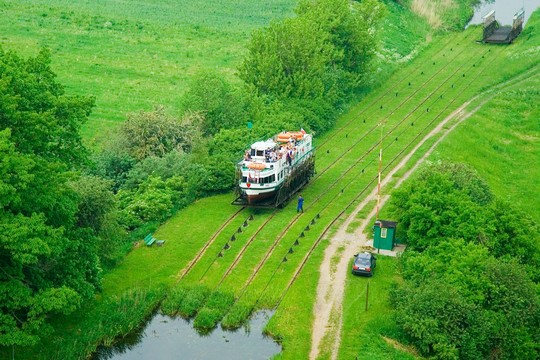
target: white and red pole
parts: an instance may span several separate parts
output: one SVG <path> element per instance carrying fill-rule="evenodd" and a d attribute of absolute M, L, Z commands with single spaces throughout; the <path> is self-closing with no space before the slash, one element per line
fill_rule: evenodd
<path fill-rule="evenodd" d="M 376 220 L 379 220 L 380 200 L 381 198 L 381 181 L 382 161 L 382 153 L 383 145 L 382 147 L 383 141 L 383 124 L 382 122 L 380 123 L 381 133 L 380 145 L 379 156 L 378 179 L 377 201 L 376 214 Z"/>

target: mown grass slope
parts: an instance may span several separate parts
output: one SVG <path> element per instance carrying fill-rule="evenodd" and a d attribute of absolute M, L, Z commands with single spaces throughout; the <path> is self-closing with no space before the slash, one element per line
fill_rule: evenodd
<path fill-rule="evenodd" d="M 431 160 L 444 159 L 449 161 L 469 164 L 479 172 L 480 176 L 486 180 L 497 196 L 505 200 L 529 214 L 536 222 L 540 222 L 540 201 L 538 197 L 538 190 L 534 180 L 540 178 L 540 107 L 540 75 L 537 74 L 519 85 L 498 93 L 492 100 L 485 104 L 479 112 L 461 126 L 439 146 L 436 153 L 432 155 Z"/>

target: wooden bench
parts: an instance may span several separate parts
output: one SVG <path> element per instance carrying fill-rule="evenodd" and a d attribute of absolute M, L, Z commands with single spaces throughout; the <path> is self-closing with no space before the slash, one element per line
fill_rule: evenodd
<path fill-rule="evenodd" d="M 157 239 L 153 237 L 152 233 L 149 233 L 144 239 L 144 241 L 147 246 L 151 246 L 155 243 L 157 246 L 162 247 L 165 242 L 165 240 L 157 240 Z"/>
<path fill-rule="evenodd" d="M 156 240 L 152 235 L 151 233 L 147 235 L 144 239 L 144 241 L 147 246 L 151 246 L 155 241 L 156 243 Z"/>

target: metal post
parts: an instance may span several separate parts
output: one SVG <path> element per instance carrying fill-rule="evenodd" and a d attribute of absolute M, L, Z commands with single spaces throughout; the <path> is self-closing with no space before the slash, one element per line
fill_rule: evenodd
<path fill-rule="evenodd" d="M 368 280 L 366 290 L 366 295 L 365 310 L 367 313 L 368 309 L 368 305 L 369 291 L 369 282 Z"/>
<path fill-rule="evenodd" d="M 380 203 L 381 191 L 380 192 L 381 185 L 381 180 L 382 160 L 382 154 L 383 134 L 383 124 L 382 121 L 380 125 L 381 127 L 381 133 L 380 146 L 379 157 L 378 178 L 378 185 L 377 198 L 376 219 L 377 221 L 379 218 Z"/>

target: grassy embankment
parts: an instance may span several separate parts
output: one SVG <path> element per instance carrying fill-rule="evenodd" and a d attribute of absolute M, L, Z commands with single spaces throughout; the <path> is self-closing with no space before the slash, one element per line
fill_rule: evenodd
<path fill-rule="evenodd" d="M 63 0 L 35 0 L 22 2 L 13 0 L 7 0 L 0 3 L 0 16 L 7 21 L 0 22 L 0 45 L 6 50 L 12 49 L 25 56 L 33 56 L 43 47 L 51 48 L 53 61 L 52 68 L 58 75 L 59 80 L 71 94 L 92 95 L 96 97 L 96 106 L 84 128 L 83 135 L 89 141 L 97 139 L 110 128 L 125 120 L 127 113 L 142 110 L 148 111 L 158 104 L 166 105 L 174 115 L 179 115 L 180 107 L 179 100 L 193 74 L 203 69 L 217 70 L 233 81 L 235 69 L 244 56 L 251 32 L 256 28 L 267 25 L 270 20 L 292 15 L 296 0 L 280 0 L 269 2 L 214 0 L 202 2 L 193 1 L 153 0 L 132 2 L 115 0 L 87 2 Z"/>
<path fill-rule="evenodd" d="M 495 194 L 530 215 L 536 222 L 540 224 L 540 202 L 538 197 L 537 180 L 540 176 L 540 115 L 540 76 L 538 73 L 517 86 L 502 91 L 482 107 L 479 112 L 461 126 L 450 136 L 444 140 L 430 159 L 434 161 L 440 159 L 469 164 L 479 172 L 480 176 L 486 180 Z"/>
<path fill-rule="evenodd" d="M 540 23 L 540 11 L 535 11 L 524 32 L 514 45 L 501 47 L 495 46 L 489 47 L 494 51 L 500 52 L 499 60 L 491 66 L 490 76 L 496 76 L 498 85 L 485 87 L 477 101 L 473 102 L 465 111 L 469 111 L 482 104 L 481 109 L 459 126 L 442 141 L 428 160 L 434 161 L 441 159 L 468 164 L 477 170 L 482 178 L 486 179 L 496 195 L 508 201 L 531 215 L 536 221 L 540 220 L 538 199 L 535 189 L 535 183 L 539 173 L 540 150 L 538 145 L 540 133 L 540 109 L 540 67 L 536 59 L 540 56 L 538 48 L 540 41 L 538 30 Z M 360 301 L 364 290 L 366 282 L 350 277 L 347 287 L 347 296 L 344 315 L 345 321 L 342 346 L 340 350 L 340 358 L 346 359 L 356 356 L 360 359 L 375 359 L 404 358 L 404 353 L 396 357 L 385 345 L 386 341 L 383 336 L 399 339 L 401 335 L 397 333 L 391 316 L 392 312 L 387 296 L 387 288 L 377 297 L 370 297 L 372 306 L 380 305 L 379 312 L 374 316 L 367 313 L 360 315 L 364 304 Z M 408 166 L 396 174 L 397 179 L 436 141 L 436 137 L 420 148 Z M 393 271 L 389 274 L 385 274 L 379 265 L 379 273 L 388 279 L 395 275 Z M 383 191 L 391 193 L 391 185 Z M 530 69 L 517 76 L 522 70 Z M 384 207 L 381 212 L 384 219 Z"/>
<path fill-rule="evenodd" d="M 331 170 L 315 179 L 305 191 L 306 211 L 283 238 L 239 302 L 249 305 L 272 306 L 283 294 L 284 288 L 313 241 L 328 222 L 339 213 L 362 188 L 368 185 L 376 171 L 376 151 L 369 153 L 365 160 L 342 178 L 339 176 L 377 141 L 379 133 L 367 135 L 353 151 L 338 159 L 370 127 L 386 118 L 385 133 L 397 126 L 391 136 L 399 139 L 389 143 L 386 152 L 388 160 L 398 155 L 407 143 L 413 142 L 417 133 L 423 133 L 438 113 L 447 114 L 484 87 L 501 79 L 481 75 L 482 66 L 492 65 L 504 51 L 488 54 L 482 47 L 471 42 L 479 34 L 478 29 L 470 29 L 464 34 L 438 39 L 415 61 L 406 65 L 381 88 L 366 98 L 362 104 L 340 120 L 335 132 L 325 138 L 335 135 L 339 138 L 319 147 L 318 169 L 324 169 L 334 161 L 340 160 Z M 106 302 L 118 299 L 127 289 L 146 288 L 157 290 L 174 285 L 180 271 L 219 227 L 236 209 L 229 205 L 230 196 L 222 196 L 200 201 L 176 215 L 156 233 L 156 237 L 166 239 L 166 246 L 162 248 L 139 248 L 134 250 L 121 266 L 106 277 L 101 301 L 89 305 L 68 323 L 73 324 L 67 328 L 61 326 L 43 351 L 42 358 L 50 358 L 57 348 L 80 341 L 82 334 L 90 334 L 92 329 L 108 324 L 103 321 L 104 310 L 112 307 Z M 260 212 L 221 259 L 215 256 L 248 215 L 239 218 L 226 228 L 200 261 L 179 285 L 186 286 L 203 284 L 212 290 L 226 290 L 240 297 L 243 285 L 255 266 L 295 214 L 293 206 L 289 206 L 274 217 L 257 237 L 230 274 L 222 279 L 225 271 L 256 229 L 268 217 L 268 212 Z M 275 315 L 268 326 L 268 330 L 283 340 L 284 347 L 283 358 L 305 358 L 309 349 L 311 322 L 317 279 L 316 271 L 326 242 L 322 242 L 308 260 L 307 265 L 281 302 Z M 368 312 L 372 317 L 368 322 L 365 317 L 355 330 L 367 335 L 358 339 L 348 330 L 344 332 L 344 349 L 355 351 L 367 345 L 357 340 L 368 341 L 377 336 L 378 332 L 369 333 L 381 328 L 371 324 L 378 319 L 378 312 Z M 318 212 L 322 216 L 301 241 L 287 263 L 280 262 L 297 237 Z M 354 279 L 347 291 L 347 299 L 361 292 L 366 283 Z M 523 58 L 509 71 L 518 73 L 530 66 L 530 60 Z M 355 304 L 346 307 L 345 319 L 353 319 L 359 312 Z M 391 350 L 379 341 L 373 356 L 381 356 Z M 450 52 L 438 51 L 456 43 L 461 44 L 450 62 Z M 158 301 L 142 302 L 141 307 L 152 308 Z M 387 284 L 384 270 L 380 270 L 381 285 Z M 374 300 L 373 309 L 386 309 Z M 78 335 L 70 335 L 72 329 L 82 329 Z M 81 339 L 88 342 L 101 339 L 89 337 Z M 344 329 L 351 329 L 351 320 L 347 320 Z M 386 89 L 392 89 L 382 100 L 379 95 L 385 94 Z M 422 103 L 429 106 L 429 113 L 424 106 L 415 108 Z M 479 59 L 474 68 L 471 63 L 473 59 Z M 377 102 L 376 106 L 365 108 L 372 102 Z M 374 299 L 386 299 L 382 294 Z M 405 123 L 399 124 L 404 117 L 408 119 Z M 413 79 L 408 86 L 407 78 Z M 350 358 L 345 354 L 341 358 Z"/>
<path fill-rule="evenodd" d="M 367 173 L 376 173 L 376 152 L 372 152 L 355 172 L 342 179 L 338 176 L 362 153 L 377 142 L 378 134 L 369 134 L 354 153 L 344 158 L 330 171 L 314 180 L 304 193 L 313 204 L 281 241 L 245 294 L 242 287 L 251 272 L 290 219 L 294 217 L 294 209 L 292 205 L 277 214 L 252 243 L 242 259 L 224 279 L 225 271 L 269 214 L 259 213 L 222 258 L 215 257 L 238 227 L 238 223 L 230 225 L 208 250 L 207 254 L 182 282 L 181 286 L 202 284 L 215 291 L 226 289 L 241 297 L 241 302 L 262 307 L 275 304 L 307 250 L 307 246 L 330 219 L 346 206 L 351 197 L 370 182 L 370 178 L 361 175 L 360 168 L 365 167 Z M 383 110 L 378 105 L 366 110 L 364 114 L 370 126 L 385 118 L 388 131 L 398 126 L 391 134 L 399 139 L 391 141 L 385 149 L 388 159 L 398 156 L 405 145 L 413 142 L 418 133 L 425 134 L 433 121 L 442 118 L 493 81 L 502 81 L 506 76 L 496 79 L 487 72 L 493 65 L 504 60 L 506 53 L 504 47 L 492 52 L 473 41 L 479 35 L 479 29 L 471 29 L 464 33 L 439 39 L 416 60 L 391 78 L 388 85 L 365 99 L 364 104 L 370 104 L 389 88 L 393 91 L 385 96 Z M 282 358 L 304 358 L 309 350 L 312 308 L 316 287 L 316 275 L 313 271 L 321 260 L 324 241 L 310 257 L 305 268 L 280 304 L 278 310 L 268 326 L 268 331 L 282 340 L 285 348 Z M 379 330 L 391 337 L 395 334 L 387 317 L 382 328 L 373 324 L 379 320 L 379 312 L 368 312 L 371 318 L 362 318 L 358 325 L 350 326 L 358 310 L 354 304 L 346 308 L 343 341 L 343 359 L 368 346 L 361 341 L 370 341 L 374 357 L 398 353 L 379 336 Z M 366 132 L 365 127 L 354 121 L 343 130 L 328 135 L 338 134 L 340 141 L 333 141 L 319 148 L 320 155 L 318 166 L 323 169 L 330 165 L 341 154 L 345 153 L 352 142 Z M 313 227 L 284 265 L 281 260 L 295 239 L 316 213 L 322 213 L 320 221 Z M 389 310 L 385 294 L 387 280 L 382 270 L 381 275 L 381 287 L 374 286 L 374 294 L 373 309 Z M 193 226 L 202 220 L 186 211 L 163 227 L 157 235 L 167 239 L 172 226 L 180 221 L 186 221 Z M 347 289 L 348 299 L 361 292 L 365 282 L 352 280 L 352 288 Z M 512 71 L 518 74 L 531 66 L 530 59 L 516 62 Z M 338 129 L 364 110 L 360 107 L 339 122 Z M 451 60 L 446 60 L 448 52 L 439 51 L 459 43 Z M 202 307 L 204 313 L 212 312 L 212 308 L 207 304 Z M 350 329 L 365 335 L 358 339 Z M 174 252 L 170 251 L 159 256 L 174 256 Z M 220 198 L 207 200 L 219 205 Z M 133 253 L 148 252 L 148 249 L 139 249 Z M 382 259 L 382 263 L 392 264 L 391 260 Z M 347 189 L 346 196 L 341 195 L 341 189 Z M 403 118 L 408 119 L 406 123 L 399 125 Z M 205 239 L 198 239 L 200 248 Z M 414 79 L 409 87 L 407 79 Z M 178 269 L 185 265 L 178 261 Z M 206 238 L 210 237 L 212 231 L 208 231 Z M 337 180 L 339 186 L 331 186 Z M 398 88 L 398 97 L 393 93 Z M 314 201 L 321 194 L 321 200 Z M 345 140 L 345 132 L 349 135 Z"/>

